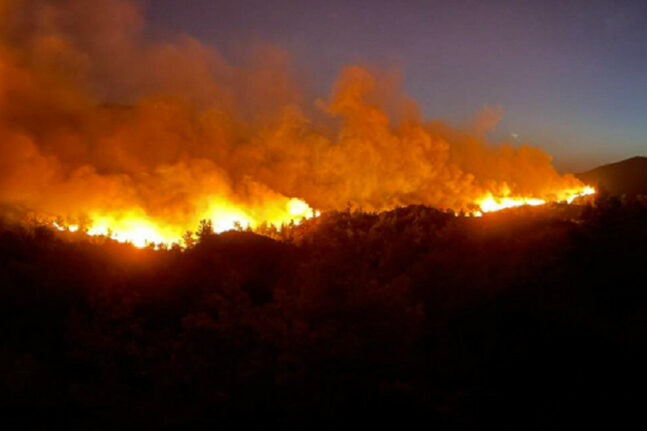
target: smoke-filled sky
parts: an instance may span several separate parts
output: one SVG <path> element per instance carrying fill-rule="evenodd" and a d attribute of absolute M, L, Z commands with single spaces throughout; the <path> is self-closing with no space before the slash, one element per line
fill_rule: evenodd
<path fill-rule="evenodd" d="M 228 58 L 240 56 L 243 48 L 258 43 L 273 43 L 287 51 L 295 67 L 302 70 L 317 94 L 325 94 L 343 66 L 350 63 L 375 65 L 400 72 L 405 91 L 417 100 L 426 116 L 460 123 L 484 105 L 500 105 L 506 112 L 495 133 L 498 138 L 513 136 L 544 148 L 553 155 L 558 169 L 577 170 L 647 152 L 647 1 L 577 0 L 539 1 L 511 0 L 396 1 L 378 0 L 355 1 L 247 0 L 149 0 L 144 4 L 148 21 L 147 34 L 152 38 L 184 31 L 217 48 Z"/>
<path fill-rule="evenodd" d="M 117 229 L 155 240 L 173 240 L 205 219 L 227 228 L 235 222 L 278 224 L 320 210 L 335 210 L 350 206 L 379 211 L 416 203 L 470 214 L 510 203 L 570 201 L 588 189 L 571 174 L 556 171 L 551 152 L 565 165 L 637 153 L 640 139 L 638 113 L 631 110 L 623 116 L 618 101 L 602 94 L 622 95 L 621 87 L 595 87 L 596 73 L 574 78 L 559 47 L 566 36 L 551 36 L 539 25 L 536 37 L 545 39 L 543 45 L 516 38 L 521 32 L 513 10 L 500 17 L 495 10 L 480 7 L 433 10 L 433 6 L 341 5 L 316 6 L 273 2 L 273 7 L 241 3 L 107 0 L 0 0 L 0 205 L 32 212 L 39 217 L 58 217 L 99 232 Z M 512 27 L 507 41 L 500 41 L 506 22 Z M 639 101 L 641 86 L 630 94 Z"/>

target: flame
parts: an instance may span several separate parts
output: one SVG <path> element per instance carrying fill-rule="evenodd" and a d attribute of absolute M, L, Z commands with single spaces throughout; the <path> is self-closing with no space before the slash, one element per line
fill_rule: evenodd
<path fill-rule="evenodd" d="M 119 242 L 131 244 L 136 247 L 141 248 L 152 246 L 157 247 L 161 245 L 168 246 L 175 244 L 182 245 L 184 235 L 196 227 L 197 223 L 193 225 L 174 224 L 161 222 L 149 216 L 141 209 L 122 212 L 103 213 L 97 212 L 89 214 L 90 221 L 85 231 L 88 236 L 106 237 Z M 298 223 L 303 219 L 319 216 L 320 212 L 312 209 L 305 201 L 296 198 L 288 199 L 282 207 L 278 207 L 265 219 L 255 218 L 250 211 L 223 200 L 216 200 L 211 203 L 199 219 L 211 221 L 214 232 L 221 233 L 229 230 L 254 228 L 263 223 L 268 223 L 279 228 L 292 222 Z M 80 228 L 78 224 L 66 224 L 54 220 L 50 225 L 59 231 L 77 232 Z"/>
<path fill-rule="evenodd" d="M 163 224 L 148 216 L 141 210 L 110 214 L 94 213 L 90 215 L 91 222 L 85 233 L 90 236 L 107 237 L 118 242 L 129 243 L 138 248 L 166 246 L 174 244 L 182 245 L 183 236 L 192 227 L 179 225 Z M 242 208 L 222 200 L 212 202 L 202 219 L 211 221 L 214 232 L 221 233 L 229 230 L 254 228 L 265 222 L 278 227 L 293 222 L 298 223 L 302 220 L 320 216 L 320 211 L 314 210 L 303 199 L 291 198 L 285 204 L 282 211 L 277 211 L 267 220 L 256 219 Z M 490 192 L 478 199 L 476 203 L 480 209 L 465 213 L 470 217 L 480 217 L 484 214 L 524 206 L 541 206 L 550 201 L 534 197 L 512 196 L 495 196 Z M 570 204 L 577 198 L 595 194 L 596 190 L 589 185 L 580 188 L 561 190 L 556 193 L 556 198 L 551 201 Z M 58 231 L 78 232 L 80 228 L 77 224 L 66 224 L 54 221 L 50 224 Z"/>
<path fill-rule="evenodd" d="M 112 215 L 105 215 L 97 214 L 91 215 L 92 222 L 86 233 L 92 236 L 106 236 L 120 242 L 127 242 L 132 244 L 137 247 L 144 247 L 150 244 L 164 244 L 173 242 L 177 233 L 171 227 L 163 228 L 157 225 L 146 217 L 143 213 L 136 211 L 132 211 L 124 214 Z"/>
<path fill-rule="evenodd" d="M 144 13 L 134 0 L 72 1 L 26 0 L 10 3 L 0 16 L 0 206 L 24 208 L 42 219 L 54 215 L 53 229 L 69 232 L 80 231 L 140 246 L 181 243 L 187 232 L 197 229 L 201 220 L 210 220 L 215 232 L 293 223 L 350 206 L 378 212 L 401 206 L 420 204 L 475 216 L 507 208 L 553 202 L 573 202 L 577 197 L 595 192 L 573 176 L 556 172 L 550 156 L 540 149 L 508 142 L 492 143 L 487 138 L 503 115 L 502 107 L 484 107 L 473 122 L 460 127 L 424 118 L 414 100 L 402 92 L 397 77 L 350 64 L 342 69 L 328 96 L 308 98 L 310 92 L 300 89 L 288 55 L 282 48 L 268 45 L 247 61 L 231 62 L 216 49 L 189 36 L 159 40 L 146 38 Z"/>
<path fill-rule="evenodd" d="M 528 205 L 533 206 L 543 205 L 547 202 L 542 199 L 523 197 L 505 197 L 496 199 L 490 194 L 478 203 L 483 213 L 498 211 L 504 209 Z"/>
<path fill-rule="evenodd" d="M 573 190 L 567 192 L 565 198 L 561 201 L 570 204 L 576 199 L 580 197 L 588 196 L 596 194 L 596 190 L 594 187 L 586 185 L 581 189 L 573 191 Z"/>
<path fill-rule="evenodd" d="M 489 193 L 477 201 L 480 211 L 475 211 L 470 214 L 473 216 L 480 216 L 485 213 L 499 211 L 505 209 L 526 206 L 538 206 L 546 204 L 548 201 L 544 199 L 535 197 L 513 196 L 507 196 L 509 190 L 502 196 L 496 197 Z M 555 198 L 550 201 L 555 202 L 559 202 L 571 204 L 576 199 L 580 197 L 592 195 L 596 193 L 596 189 L 588 185 L 578 188 L 560 190 L 554 194 Z"/>

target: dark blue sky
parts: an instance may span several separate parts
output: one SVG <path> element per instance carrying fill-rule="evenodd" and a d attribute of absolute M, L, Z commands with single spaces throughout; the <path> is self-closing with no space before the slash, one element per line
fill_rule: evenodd
<path fill-rule="evenodd" d="M 463 122 L 485 104 L 503 105 L 505 113 L 497 132 L 498 137 L 518 135 L 519 139 L 541 146 L 554 155 L 558 167 L 577 170 L 639 154 L 647 155 L 647 1 L 486 1 L 464 0 L 442 1 L 392 1 L 182 0 L 148 0 L 146 10 L 151 32 L 158 34 L 188 33 L 219 49 L 228 57 L 234 57 L 241 46 L 262 41 L 280 45 L 290 53 L 295 64 L 307 70 L 314 86 L 325 95 L 341 67 L 352 62 L 399 68 L 402 72 L 405 91 L 419 102 L 427 116 Z"/>

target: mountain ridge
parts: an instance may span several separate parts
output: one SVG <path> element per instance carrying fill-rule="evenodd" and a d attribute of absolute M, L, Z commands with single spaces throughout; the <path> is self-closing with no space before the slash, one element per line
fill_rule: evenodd
<path fill-rule="evenodd" d="M 577 178 L 586 183 L 594 186 L 613 195 L 632 195 L 647 194 L 647 157 L 643 156 L 635 156 L 621 161 L 603 165 L 582 173 L 575 174 Z"/>

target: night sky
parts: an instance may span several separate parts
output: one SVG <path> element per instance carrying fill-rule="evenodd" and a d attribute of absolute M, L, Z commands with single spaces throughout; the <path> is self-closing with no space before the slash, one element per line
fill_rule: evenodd
<path fill-rule="evenodd" d="M 519 141 L 541 146 L 554 155 L 557 168 L 579 170 L 637 155 L 647 155 L 647 1 L 483 1 L 465 0 L 443 1 L 372 1 L 148 0 L 145 4 L 150 38 L 186 32 L 217 48 L 228 58 L 235 60 L 242 47 L 258 43 L 276 44 L 290 53 L 293 63 L 309 77 L 309 84 L 321 95 L 327 94 L 341 67 L 354 62 L 401 71 L 405 91 L 420 103 L 426 117 L 442 119 L 457 123 L 465 122 L 484 105 L 502 105 L 505 115 L 493 137 L 497 139 L 515 137 Z"/>

